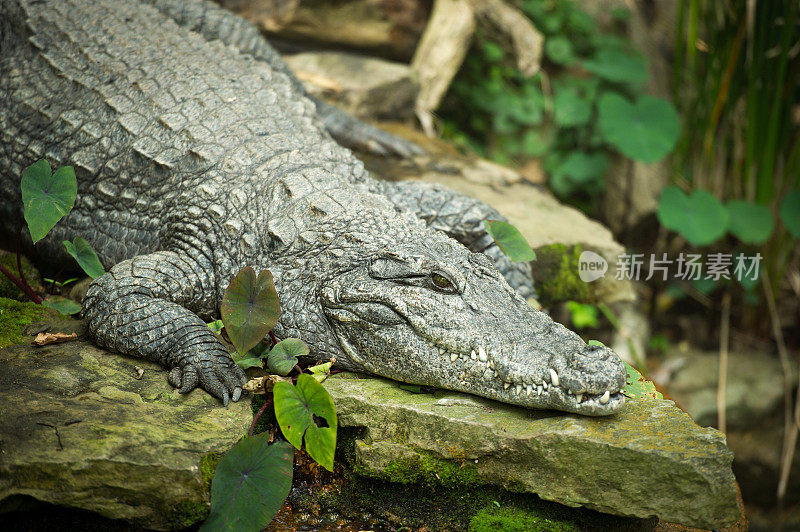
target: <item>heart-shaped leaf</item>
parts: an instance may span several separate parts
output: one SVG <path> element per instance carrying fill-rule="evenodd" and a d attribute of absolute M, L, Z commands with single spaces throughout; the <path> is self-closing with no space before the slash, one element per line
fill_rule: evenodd
<path fill-rule="evenodd" d="M 563 65 L 569 65 L 574 64 L 576 58 L 572 41 L 564 35 L 557 35 L 547 39 L 545 43 L 545 53 L 548 58 L 555 63 Z"/>
<path fill-rule="evenodd" d="M 597 180 L 603 177 L 609 166 L 609 161 L 606 155 L 602 152 L 590 153 L 579 151 L 574 151 L 569 153 L 556 171 L 564 173 L 573 183 L 580 184 L 586 184 Z"/>
<path fill-rule="evenodd" d="M 269 435 L 265 433 L 241 440 L 222 458 L 216 468 L 211 487 L 211 513 L 199 530 L 206 531 L 257 531 L 265 528 L 278 512 L 290 491 L 293 473 L 293 449 L 287 442 L 277 441 L 271 445 L 268 444 Z"/>
<path fill-rule="evenodd" d="M 624 394 L 629 397 L 638 398 L 663 399 L 663 395 L 656 390 L 654 383 L 646 378 L 628 363 L 623 361 L 627 371 L 627 381 L 623 389 Z"/>
<path fill-rule="evenodd" d="M 287 376 L 298 362 L 298 357 L 304 356 L 309 353 L 309 348 L 302 340 L 295 338 L 287 338 L 277 343 L 268 354 L 267 361 L 267 369 L 271 372 L 283 376 Z"/>
<path fill-rule="evenodd" d="M 240 271 L 227 288 L 221 306 L 221 316 L 229 337 L 241 356 L 258 344 L 275 325 L 280 317 L 280 307 L 271 272 L 266 270 L 260 273 L 257 277 L 252 267 L 247 266 Z"/>
<path fill-rule="evenodd" d="M 81 305 L 74 301 L 60 296 L 50 296 L 41 303 L 45 306 L 52 308 L 65 315 L 72 315 L 81 311 Z"/>
<path fill-rule="evenodd" d="M 535 260 L 536 256 L 535 253 L 525 239 L 517 229 L 509 223 L 498 220 L 485 220 L 484 223 L 485 230 L 489 233 L 500 248 L 508 257 L 513 262 L 522 262 Z"/>
<path fill-rule="evenodd" d="M 680 121 L 675 108 L 665 100 L 649 96 L 641 96 L 634 105 L 618 93 L 606 93 L 601 97 L 598 107 L 599 111 L 598 122 L 600 132 L 605 141 L 613 145 L 625 155 L 633 159 L 647 163 L 652 163 L 664 158 L 674 147 L 680 133 Z"/>
<path fill-rule="evenodd" d="M 766 241 L 773 231 L 775 222 L 771 212 L 765 206 L 739 200 L 731 200 L 727 205 L 729 216 L 729 229 L 731 233 L 744 243 L 749 244 L 760 244 Z"/>
<path fill-rule="evenodd" d="M 273 390 L 275 415 L 283 434 L 298 450 L 304 441 L 306 450 L 310 456 L 329 471 L 333 471 L 333 459 L 336 445 L 337 419 L 332 398 L 322 385 L 310 375 L 300 374 L 294 387 L 285 381 L 276 383 Z"/>
<path fill-rule="evenodd" d="M 728 212 L 722 204 L 712 195 L 702 190 L 696 190 L 688 197 L 681 189 L 675 186 L 671 186 L 663 189 L 659 202 L 657 216 L 662 225 L 678 232 L 686 238 L 689 243 L 695 246 L 702 246 L 710 244 L 724 235 L 728 226 Z"/>
<path fill-rule="evenodd" d="M 63 243 L 69 254 L 74 257 L 85 273 L 93 279 L 99 277 L 105 273 L 104 269 L 91 245 L 84 239 L 80 237 L 75 237 L 73 242 L 65 241 Z"/>
<path fill-rule="evenodd" d="M 554 120 L 557 125 L 564 127 L 570 127 L 584 125 L 591 119 L 592 107 L 590 102 L 580 96 L 577 89 L 571 86 L 567 86 L 557 90 L 554 96 Z"/>
<path fill-rule="evenodd" d="M 66 166 L 59 168 L 55 173 L 51 173 L 51 165 L 43 159 L 31 165 L 24 170 L 21 182 L 21 189 L 24 208 L 24 215 L 34 244 L 42 239 L 62 217 L 69 213 L 74 205 L 77 193 L 77 181 L 72 167 Z"/>
<path fill-rule="evenodd" d="M 619 83 L 626 83 L 639 86 L 647 81 L 648 75 L 646 59 L 641 54 L 629 52 L 618 47 L 609 46 L 599 49 L 592 58 L 584 62 L 583 67 L 587 70 L 606 80 Z"/>
<path fill-rule="evenodd" d="M 790 234 L 796 239 L 800 239 L 800 190 L 792 190 L 785 196 L 781 202 L 779 212 L 782 221 Z"/>
<path fill-rule="evenodd" d="M 307 368 L 311 373 L 316 380 L 321 383 L 330 375 L 333 362 L 331 361 L 324 363 L 320 364 Z"/>

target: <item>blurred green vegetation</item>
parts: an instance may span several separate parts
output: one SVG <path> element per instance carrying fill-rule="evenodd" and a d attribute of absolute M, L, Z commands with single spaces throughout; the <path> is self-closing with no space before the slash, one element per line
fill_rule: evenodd
<path fill-rule="evenodd" d="M 592 17 L 571 1 L 525 0 L 521 5 L 523 11 L 545 36 L 543 70 L 531 77 L 524 77 L 501 46 L 480 32 L 440 111 L 440 123 L 444 136 L 477 153 L 505 164 L 521 164 L 532 158 L 541 158 L 551 189 L 560 197 L 576 201 L 596 199 L 603 189 L 604 177 L 610 166 L 609 154 L 615 151 L 636 160 L 652 162 L 662 159 L 673 149 L 681 130 L 678 115 L 670 102 L 642 94 L 648 75 L 646 59 L 618 34 L 601 31 Z M 622 24 L 630 15 L 626 9 L 615 9 L 611 16 Z"/>

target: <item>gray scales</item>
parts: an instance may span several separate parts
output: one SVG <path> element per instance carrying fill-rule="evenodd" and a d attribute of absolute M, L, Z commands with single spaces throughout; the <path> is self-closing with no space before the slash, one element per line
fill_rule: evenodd
<path fill-rule="evenodd" d="M 36 248 L 41 256 L 66 261 L 61 241 L 79 234 L 91 242 L 110 271 L 92 283 L 82 304 L 92 340 L 109 349 L 159 362 L 170 369 L 169 382 L 185 393 L 198 386 L 226 402 L 239 399 L 246 377 L 204 321 L 216 318 L 224 291 L 234 274 L 247 265 L 272 271 L 283 309 L 276 336 L 303 338 L 317 360 L 335 357 L 338 368 L 376 374 L 405 382 L 456 390 L 531 408 L 549 408 L 589 415 L 611 414 L 624 404 L 625 367 L 611 349 L 588 345 L 575 334 L 526 303 L 533 286 L 527 266 L 509 263 L 482 228 L 483 219 L 503 219 L 490 206 L 441 187 L 415 183 L 390 183 L 373 180 L 356 157 L 340 144 L 407 157 L 418 149 L 310 98 L 279 57 L 251 24 L 211 3 L 200 1 L 0 0 L 0 213 L 4 232 L 15 233 L 22 222 L 19 181 L 23 168 L 40 158 L 75 168 L 79 186 L 76 206 Z"/>

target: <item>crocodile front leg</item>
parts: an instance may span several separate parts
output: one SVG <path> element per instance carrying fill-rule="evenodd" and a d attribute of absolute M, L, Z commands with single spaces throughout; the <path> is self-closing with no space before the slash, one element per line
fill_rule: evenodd
<path fill-rule="evenodd" d="M 526 298 L 535 297 L 531 268 L 528 263 L 513 263 L 499 248 L 490 235 L 486 232 L 483 224 L 484 220 L 498 220 L 507 221 L 505 217 L 484 202 L 460 193 L 441 185 L 415 181 L 387 182 L 381 180 L 366 185 L 378 188 L 372 192 L 377 192 L 386 196 L 398 210 L 412 213 L 426 222 L 433 229 L 442 231 L 460 242 L 472 251 L 483 253 L 490 257 L 511 286 Z"/>
<path fill-rule="evenodd" d="M 198 385 L 227 404 L 230 398 L 237 402 L 241 394 L 241 386 L 247 381 L 244 372 L 234 363 L 225 347 L 202 319 L 190 309 L 204 313 L 212 311 L 215 298 L 206 294 L 214 294 L 213 281 L 203 268 L 184 254 L 168 251 L 139 256 L 121 262 L 91 284 L 83 301 L 83 310 L 90 334 L 98 345 L 126 354 L 152 360 L 170 368 L 169 382 L 179 389 L 179 393 L 188 393 Z"/>

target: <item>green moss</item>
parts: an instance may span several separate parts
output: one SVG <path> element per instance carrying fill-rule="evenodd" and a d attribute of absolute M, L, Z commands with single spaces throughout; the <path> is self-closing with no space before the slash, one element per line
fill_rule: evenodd
<path fill-rule="evenodd" d="M 593 303 L 594 299 L 590 283 L 583 282 L 578 275 L 578 263 L 582 248 L 578 245 L 568 247 L 563 244 L 555 244 L 547 246 L 543 246 L 536 249 L 537 259 L 533 264 L 533 272 L 539 297 L 539 303 L 547 309 L 557 303 L 569 300 L 585 303 Z"/>
<path fill-rule="evenodd" d="M 389 521 L 387 528 L 409 527 L 413 529 L 424 527 L 429 530 L 483 530 L 600 531 L 651 531 L 656 521 L 614 516 L 583 508 L 571 508 L 539 499 L 536 495 L 511 493 L 492 486 L 449 487 L 420 484 L 400 484 L 359 476 L 344 469 L 341 480 L 328 487 L 312 485 L 292 491 L 288 499 L 297 514 L 340 515 L 363 523 L 365 528 L 376 528 L 385 520 Z"/>
<path fill-rule="evenodd" d="M 28 298 L 4 275 L 0 274 L 0 297 L 18 300 L 25 300 Z M 28 260 L 23 256 L 21 259 L 22 270 L 29 285 L 35 288 L 41 285 L 41 280 L 38 272 Z M 3 251 L 0 251 L 0 263 L 15 275 L 19 277 L 16 254 Z"/>
<path fill-rule="evenodd" d="M 533 511 L 514 508 L 498 507 L 491 505 L 474 515 L 470 521 L 469 528 L 470 532 L 580 532 L 581 530 L 575 523 L 557 518 L 550 518 Z"/>
<path fill-rule="evenodd" d="M 476 470 L 468 463 L 439 458 L 419 451 L 416 456 L 401 458 L 392 461 L 380 472 L 358 466 L 353 460 L 348 460 L 357 474 L 382 480 L 403 484 L 421 483 L 430 486 L 458 487 L 471 486 L 477 484 Z"/>
<path fill-rule="evenodd" d="M 25 303 L 2 297 L 0 297 L 0 348 L 17 343 L 22 343 L 25 339 L 23 332 L 24 327 L 34 321 L 40 318 L 47 313 L 47 309 L 38 304 L 30 303 Z"/>
<path fill-rule="evenodd" d="M 169 510 L 167 520 L 170 525 L 170 529 L 183 529 L 205 520 L 208 516 L 210 512 L 210 508 L 206 503 L 186 500 L 174 506 Z"/>
<path fill-rule="evenodd" d="M 205 493 L 210 494 L 211 481 L 212 481 L 216 468 L 223 455 L 215 452 L 210 452 L 203 456 L 200 461 L 200 468 L 201 476 Z"/>

